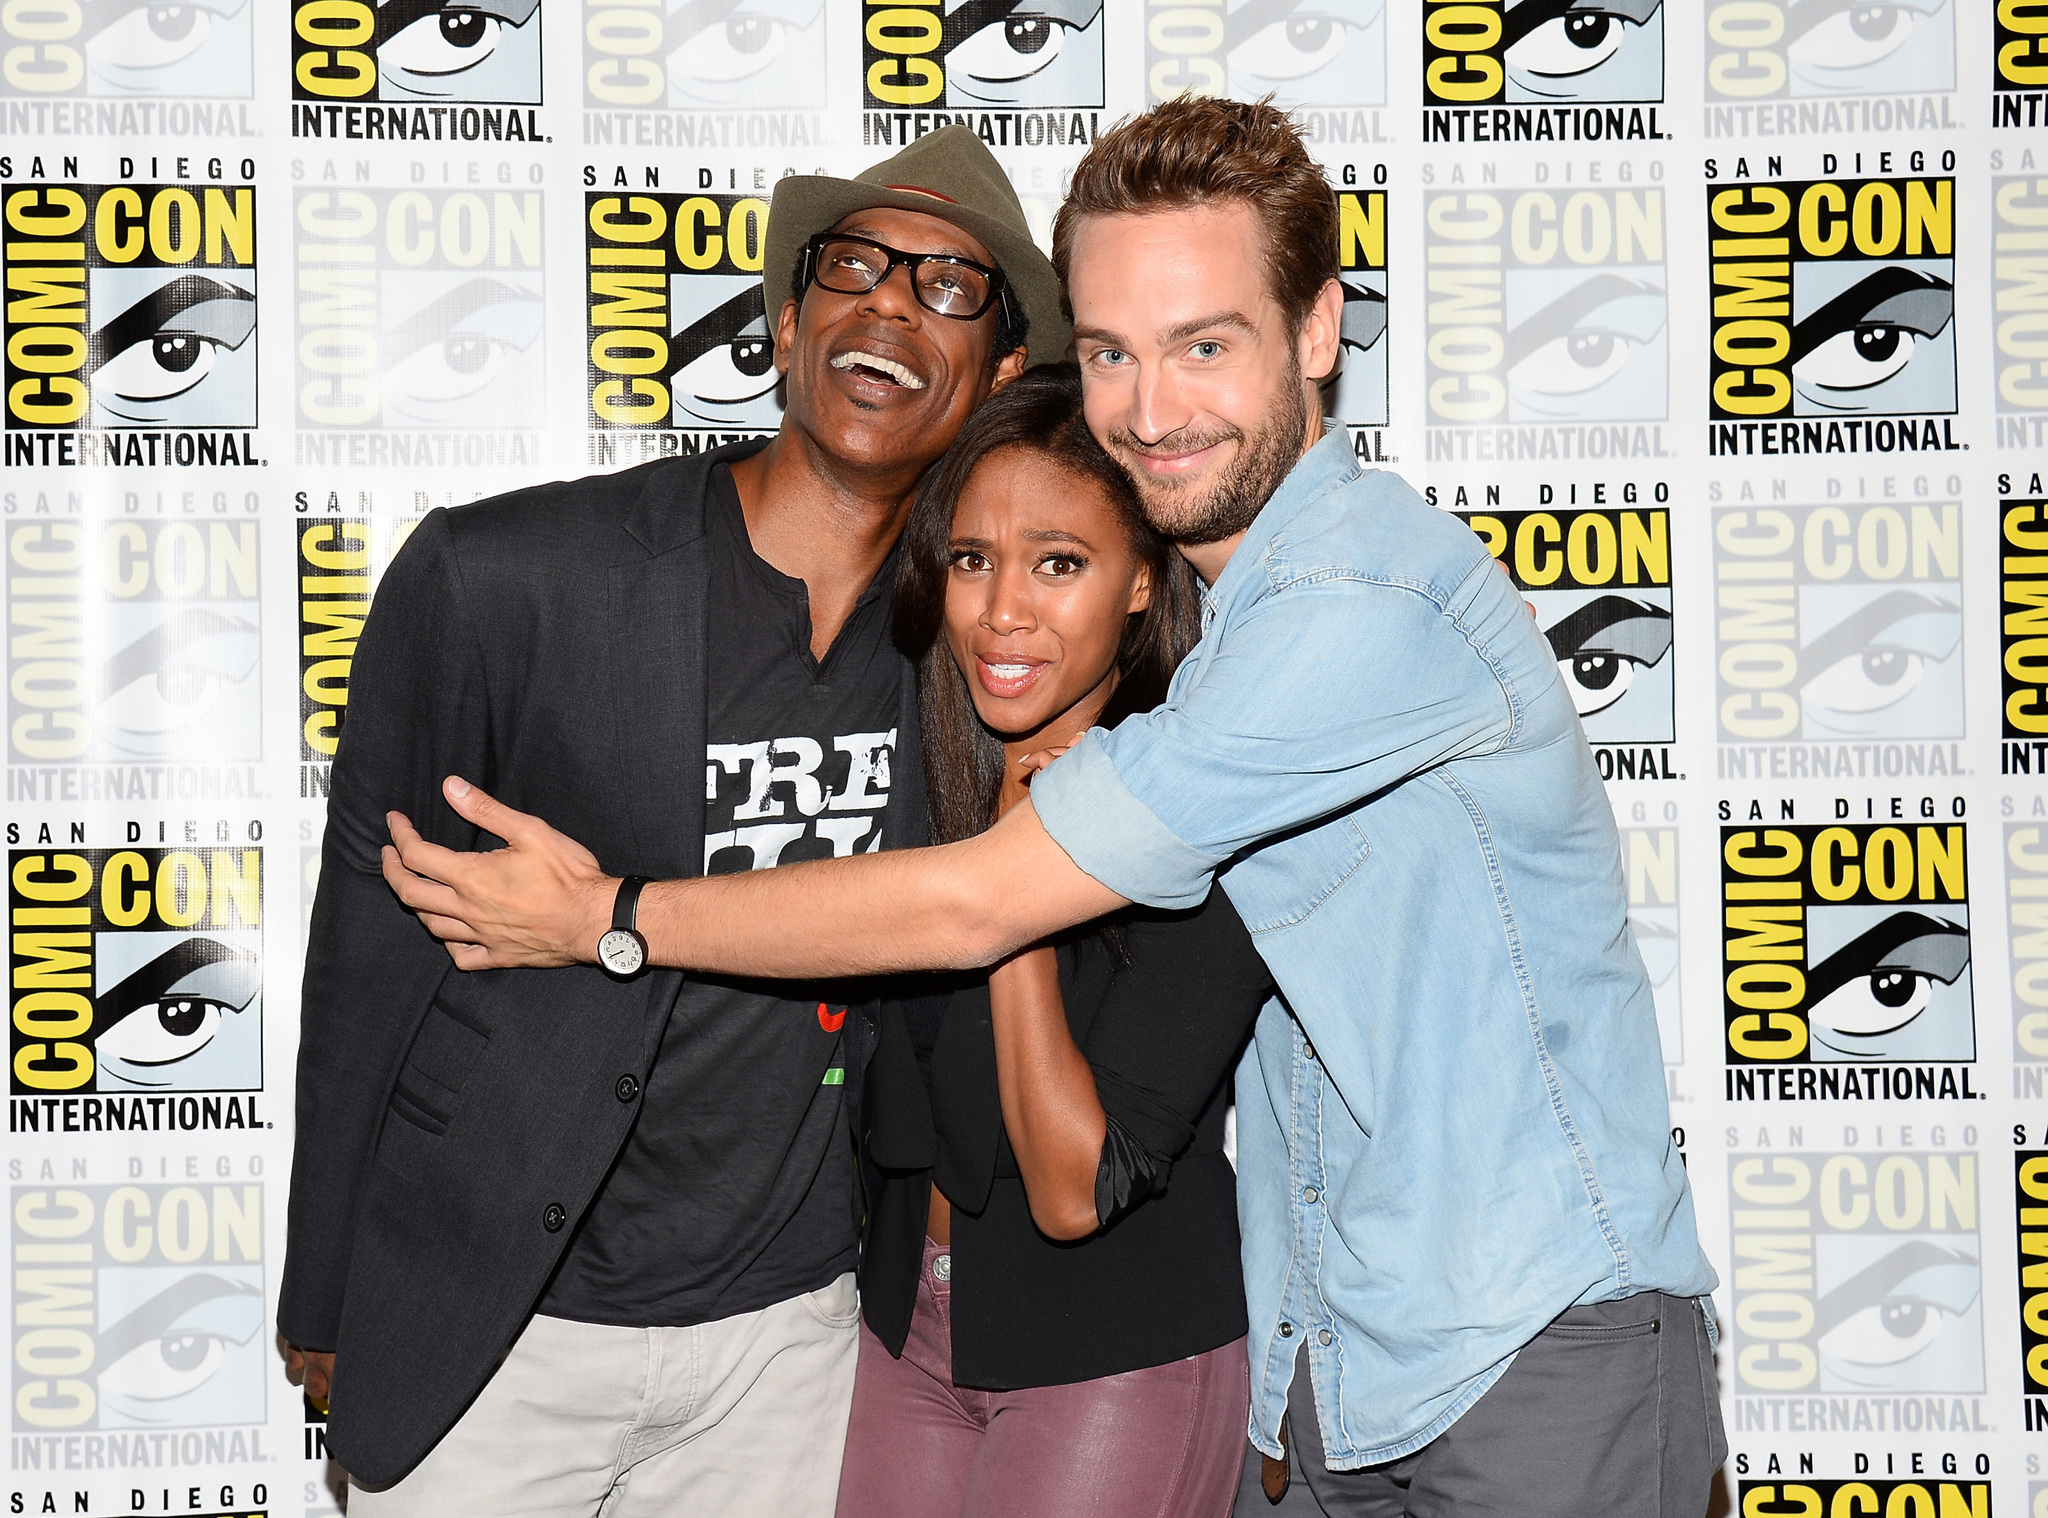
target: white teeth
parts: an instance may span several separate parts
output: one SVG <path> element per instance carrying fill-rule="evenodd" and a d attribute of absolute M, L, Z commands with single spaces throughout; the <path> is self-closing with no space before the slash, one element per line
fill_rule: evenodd
<path fill-rule="evenodd" d="M 1000 679 L 1011 680 L 1023 678 L 1031 672 L 1031 666 L 1019 664 L 1010 665 L 990 664 L 986 666 Z"/>
<path fill-rule="evenodd" d="M 926 387 L 924 381 L 900 362 L 862 351 L 853 351 L 838 355 L 831 360 L 831 368 L 844 370 L 857 366 L 867 367 L 888 375 L 906 388 L 913 390 L 921 390 Z"/>

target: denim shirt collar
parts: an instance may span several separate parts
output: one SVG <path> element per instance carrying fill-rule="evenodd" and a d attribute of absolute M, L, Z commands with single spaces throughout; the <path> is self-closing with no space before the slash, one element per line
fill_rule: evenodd
<path fill-rule="evenodd" d="M 1203 587 L 1203 626 L 1205 632 L 1213 618 L 1249 592 L 1251 579 L 1260 573 L 1273 539 L 1294 516 L 1334 487 L 1360 475 L 1347 427 L 1336 418 L 1323 418 L 1324 436 L 1304 453 L 1255 518 L 1215 584 Z"/>

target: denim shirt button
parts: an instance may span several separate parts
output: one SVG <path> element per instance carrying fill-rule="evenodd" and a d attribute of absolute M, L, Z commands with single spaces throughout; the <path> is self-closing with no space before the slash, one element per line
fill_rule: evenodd
<path fill-rule="evenodd" d="M 1279 1326 L 1279 1333 L 1281 1337 L 1288 1338 L 1292 1336 L 1294 1332 L 1294 1327 L 1291 1323 L 1283 1321 Z"/>
<path fill-rule="evenodd" d="M 1311 1186 L 1304 1189 L 1303 1196 L 1304 1201 L 1309 1204 L 1313 1204 L 1317 1202 L 1319 1195 L 1317 1189 Z"/>
<path fill-rule="evenodd" d="M 1334 1336 L 1329 1329 L 1320 1330 L 1317 1336 L 1319 1344 L 1326 1347 L 1332 1344 Z"/>
<path fill-rule="evenodd" d="M 1303 1052 L 1306 1059 L 1312 1062 L 1316 1059 L 1316 1051 L 1312 1044 L 1305 1043 Z"/>

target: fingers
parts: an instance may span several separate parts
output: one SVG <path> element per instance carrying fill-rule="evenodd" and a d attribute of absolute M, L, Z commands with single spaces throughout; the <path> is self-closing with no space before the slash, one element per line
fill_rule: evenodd
<path fill-rule="evenodd" d="M 333 1366 L 333 1356 L 329 1354 L 312 1354 L 306 1356 L 306 1390 L 318 1403 L 324 1403 L 330 1398 Z"/>
<path fill-rule="evenodd" d="M 444 918 L 454 918 L 463 905 L 463 899 L 458 891 L 435 880 L 426 878 L 408 868 L 397 849 L 387 844 L 381 852 L 382 872 L 387 883 L 404 904 L 416 912 L 437 914 Z M 465 930 L 462 937 L 473 936 Z"/>
<path fill-rule="evenodd" d="M 514 844 L 536 826 L 546 826 L 540 820 L 502 803 L 481 788 L 458 776 L 448 776 L 443 783 L 443 793 L 451 808 L 467 821 L 489 833 Z"/>
<path fill-rule="evenodd" d="M 463 863 L 470 856 L 427 841 L 401 812 L 387 813 L 387 824 L 400 859 L 413 873 L 435 881 L 454 882 L 459 880 Z"/>

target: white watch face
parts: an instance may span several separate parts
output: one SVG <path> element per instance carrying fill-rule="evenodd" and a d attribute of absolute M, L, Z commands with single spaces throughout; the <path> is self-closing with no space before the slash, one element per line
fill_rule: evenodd
<path fill-rule="evenodd" d="M 626 929 L 614 928 L 606 932 L 599 941 L 598 956 L 602 965 L 614 974 L 627 975 L 635 973 L 642 967 L 645 957 L 642 941 L 636 933 Z"/>

